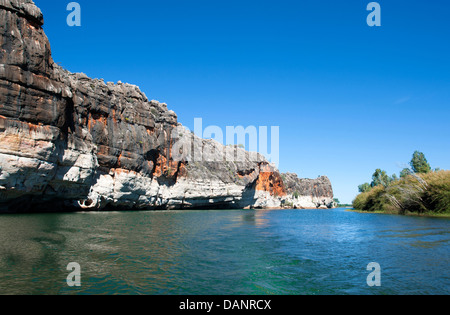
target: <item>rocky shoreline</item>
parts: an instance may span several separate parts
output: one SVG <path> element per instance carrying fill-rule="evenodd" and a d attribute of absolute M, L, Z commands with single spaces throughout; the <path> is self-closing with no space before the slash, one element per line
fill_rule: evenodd
<path fill-rule="evenodd" d="M 282 174 L 261 155 L 254 159 L 251 154 L 237 147 L 231 149 L 211 140 L 204 140 L 187 131 L 177 120 L 177 115 L 164 104 L 147 98 L 135 85 L 106 82 L 78 73 L 71 73 L 53 62 L 49 41 L 43 30 L 43 15 L 31 0 L 0 0 L 0 34 L 1 38 L 0 63 L 0 213 L 11 212 L 70 211 L 203 209 L 334 208 L 332 185 L 328 178 L 324 177 L 314 180 L 299 179 L 295 174 Z M 204 155 L 201 161 L 175 159 L 176 143 L 194 150 L 199 149 Z M 209 159 L 218 152 L 243 156 L 237 161 Z"/>

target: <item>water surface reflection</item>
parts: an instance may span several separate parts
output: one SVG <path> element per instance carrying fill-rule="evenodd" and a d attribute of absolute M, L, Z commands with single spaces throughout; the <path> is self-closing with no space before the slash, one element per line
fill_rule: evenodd
<path fill-rule="evenodd" d="M 326 211 L 244 211 L 136 212 L 18 215 L 0 216 L 0 294 L 311 294 L 448 294 L 450 282 L 448 267 L 449 261 L 450 220 L 429 219 L 350 213 L 342 210 Z M 383 269 L 383 287 L 369 289 L 366 284 L 367 264 L 373 261 L 380 263 Z M 68 288 L 65 282 L 67 276 L 66 265 L 71 262 L 78 262 L 82 268 L 82 288 Z"/>

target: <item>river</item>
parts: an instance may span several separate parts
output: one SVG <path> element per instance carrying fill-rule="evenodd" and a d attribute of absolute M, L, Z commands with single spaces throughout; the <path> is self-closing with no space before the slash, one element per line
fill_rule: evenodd
<path fill-rule="evenodd" d="M 125 212 L 54 214 L 0 215 L 0 294 L 135 294 L 244 295 L 385 294 L 450 294 L 450 220 L 443 218 L 422 218 L 348 212 L 343 209 L 334 210 L 218 211 Z M 66 269 L 70 262 L 76 262 L 81 268 L 81 287 L 68 287 L 66 279 L 71 272 Z M 366 268 L 372 261 L 380 265 L 381 286 L 368 287 L 367 278 L 371 272 Z"/>

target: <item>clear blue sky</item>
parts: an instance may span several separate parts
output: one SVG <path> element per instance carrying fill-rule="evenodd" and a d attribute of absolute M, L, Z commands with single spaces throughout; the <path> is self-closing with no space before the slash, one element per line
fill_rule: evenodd
<path fill-rule="evenodd" d="M 280 171 L 297 173 L 302 177 L 330 176 L 336 195 L 343 202 L 351 202 L 357 193 L 357 186 L 368 181 L 376 168 L 385 169 L 389 174 L 398 173 L 409 161 L 415 150 L 423 151 L 433 167 L 450 169 L 450 25 L 448 1 L 378 1 L 382 9 L 382 27 L 371 28 L 366 24 L 368 0 L 324 1 L 317 0 L 275 1 L 196 0 L 130 1 L 79 0 L 82 10 L 82 27 L 69 27 L 66 23 L 68 1 L 34 0 L 44 13 L 45 21 L 44 29 L 51 42 L 54 60 L 72 72 L 83 72 L 92 77 L 137 84 L 149 98 L 164 102 L 178 114 L 180 122 L 192 129 L 195 117 L 203 118 L 204 125 L 233 126 L 280 126 Z"/>

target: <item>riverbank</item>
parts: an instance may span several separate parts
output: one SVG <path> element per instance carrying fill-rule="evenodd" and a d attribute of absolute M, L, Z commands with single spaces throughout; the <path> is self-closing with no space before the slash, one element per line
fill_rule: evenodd
<path fill-rule="evenodd" d="M 426 174 L 412 174 L 392 182 L 378 185 L 372 184 L 373 187 L 357 196 L 353 203 L 353 208 L 358 209 L 372 213 L 376 211 L 381 211 L 385 213 L 413 215 L 421 216 L 446 217 L 450 217 L 450 171 L 434 171 Z"/>
<path fill-rule="evenodd" d="M 350 212 L 352 212 L 366 214 L 383 214 L 387 215 L 408 216 L 420 217 L 441 218 L 450 218 L 450 213 L 438 213 L 428 212 L 424 213 L 406 212 L 405 214 L 401 214 L 392 212 L 382 211 L 369 211 L 352 209 L 348 209 L 345 211 Z"/>

